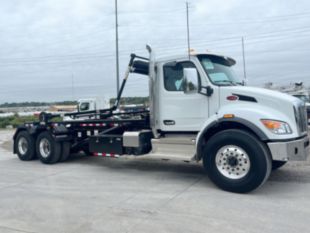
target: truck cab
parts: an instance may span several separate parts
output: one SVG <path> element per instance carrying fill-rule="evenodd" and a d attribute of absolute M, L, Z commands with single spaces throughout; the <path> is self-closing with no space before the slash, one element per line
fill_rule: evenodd
<path fill-rule="evenodd" d="M 236 186 L 225 183 L 225 179 L 241 180 L 248 176 L 252 168 L 264 163 L 266 164 L 259 169 L 267 171 L 259 180 L 264 181 L 269 174 L 271 169 L 276 169 L 282 166 L 289 160 L 306 160 L 309 152 L 309 143 L 306 110 L 305 103 L 299 99 L 286 94 L 260 88 L 244 86 L 241 81 L 236 75 L 233 68 L 236 62 L 231 58 L 220 55 L 208 53 L 191 54 L 159 59 L 150 62 L 150 96 L 153 96 L 151 103 L 151 124 L 155 137 L 152 141 L 153 151 L 165 154 L 193 154 L 192 160 L 197 161 L 202 160 L 210 178 L 219 186 L 227 190 L 235 190 Z M 254 154 L 261 151 L 255 156 L 258 160 L 251 158 L 250 154 Z"/>

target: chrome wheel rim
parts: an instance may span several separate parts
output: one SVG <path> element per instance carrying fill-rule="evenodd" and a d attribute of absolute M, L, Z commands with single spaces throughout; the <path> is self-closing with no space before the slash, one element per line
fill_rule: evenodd
<path fill-rule="evenodd" d="M 51 151 L 51 148 L 50 143 L 47 139 L 43 138 L 44 139 L 41 139 L 39 146 L 41 156 L 44 158 L 46 158 L 50 155 Z"/>
<path fill-rule="evenodd" d="M 18 149 L 21 155 L 25 155 L 27 153 L 28 149 L 28 141 L 25 139 L 27 138 L 21 137 L 18 142 Z"/>
<path fill-rule="evenodd" d="M 249 173 L 250 169 L 251 166 L 249 157 L 247 153 L 241 148 L 237 146 L 233 145 L 229 145 L 221 148 L 218 151 L 215 158 L 216 166 L 218 170 L 221 174 L 227 178 L 232 179 L 240 179 L 244 177 Z"/>

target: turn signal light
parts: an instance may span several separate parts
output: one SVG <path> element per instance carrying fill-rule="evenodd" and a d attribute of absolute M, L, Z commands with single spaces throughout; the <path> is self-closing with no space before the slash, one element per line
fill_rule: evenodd
<path fill-rule="evenodd" d="M 223 118 L 234 118 L 235 117 L 234 114 L 224 114 Z"/>
<path fill-rule="evenodd" d="M 265 126 L 267 128 L 271 130 L 277 129 L 280 128 L 281 124 L 282 123 L 278 121 L 266 120 L 261 120 L 261 121 Z"/>
<path fill-rule="evenodd" d="M 261 121 L 265 127 L 271 131 L 272 132 L 276 134 L 291 134 L 292 132 L 292 131 L 289 125 L 285 122 L 275 120 L 263 119 Z"/>

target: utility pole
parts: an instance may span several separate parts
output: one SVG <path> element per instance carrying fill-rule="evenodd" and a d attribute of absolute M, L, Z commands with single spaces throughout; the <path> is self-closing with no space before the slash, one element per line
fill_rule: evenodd
<path fill-rule="evenodd" d="M 246 67 L 245 56 L 244 40 L 244 37 L 242 37 L 242 50 L 243 62 L 243 66 L 244 80 L 246 84 L 247 82 Z"/>
<path fill-rule="evenodd" d="M 189 4 L 190 3 L 186 2 L 186 11 L 187 27 L 187 40 L 188 54 L 189 60 L 190 58 L 190 37 L 189 22 Z"/>
<path fill-rule="evenodd" d="M 119 91 L 119 46 L 118 41 L 119 43 L 118 32 L 118 4 L 117 0 L 115 0 L 115 31 L 116 47 L 116 79 L 117 95 Z"/>

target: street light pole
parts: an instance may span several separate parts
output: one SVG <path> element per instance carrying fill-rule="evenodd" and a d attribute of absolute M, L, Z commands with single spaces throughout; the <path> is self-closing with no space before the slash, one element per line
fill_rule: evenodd
<path fill-rule="evenodd" d="M 117 93 L 116 97 L 118 95 L 119 89 L 119 46 L 118 41 L 119 43 L 118 32 L 118 4 L 117 0 L 115 0 L 115 31 L 116 47 L 116 81 Z"/>

